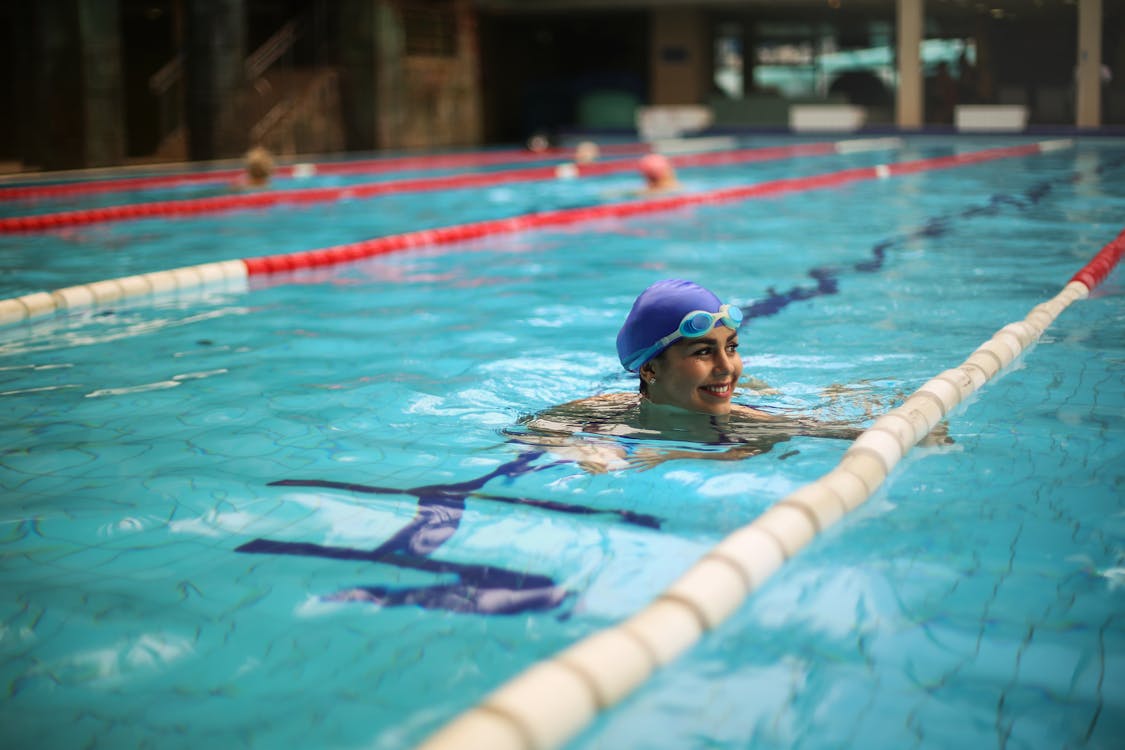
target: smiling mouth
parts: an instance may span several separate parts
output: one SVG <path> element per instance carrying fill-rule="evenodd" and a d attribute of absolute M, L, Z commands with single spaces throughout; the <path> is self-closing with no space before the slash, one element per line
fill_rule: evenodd
<path fill-rule="evenodd" d="M 731 383 L 722 383 L 720 384 L 716 384 L 701 386 L 700 390 L 711 396 L 719 398 L 730 398 L 732 391 Z"/>

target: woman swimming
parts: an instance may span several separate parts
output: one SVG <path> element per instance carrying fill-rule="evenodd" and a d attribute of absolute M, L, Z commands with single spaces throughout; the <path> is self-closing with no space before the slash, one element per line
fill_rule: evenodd
<path fill-rule="evenodd" d="M 824 423 L 809 419 L 781 416 L 733 402 L 743 369 L 738 349 L 738 330 L 744 314 L 738 306 L 723 303 L 714 293 L 693 282 L 673 278 L 652 284 L 635 301 L 617 337 L 617 351 L 623 367 L 639 376 L 639 392 L 606 394 L 583 399 L 552 408 L 521 421 L 524 431 L 514 436 L 521 441 L 550 447 L 551 452 L 576 459 L 585 469 L 596 472 L 622 468 L 650 468 L 668 459 L 685 458 L 735 460 L 768 451 L 774 444 L 802 435 L 854 440 L 863 431 L 850 423 Z M 621 438 L 672 440 L 700 445 L 669 450 L 642 448 L 630 452 Z"/>

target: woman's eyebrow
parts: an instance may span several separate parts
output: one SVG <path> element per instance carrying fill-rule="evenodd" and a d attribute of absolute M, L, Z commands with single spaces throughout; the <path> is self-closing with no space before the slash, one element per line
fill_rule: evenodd
<path fill-rule="evenodd" d="M 721 340 L 719 336 L 711 332 L 701 337 L 695 338 L 686 338 L 680 340 L 689 344 L 702 343 L 718 344 L 737 340 L 738 336 L 738 331 L 730 331 L 726 336 L 726 338 Z"/>
<path fill-rule="evenodd" d="M 729 342 L 734 339 L 729 338 L 722 342 L 717 337 L 706 335 L 698 338 L 683 339 L 682 341 L 686 342 L 685 348 L 696 345 L 704 344 L 714 346 Z"/>

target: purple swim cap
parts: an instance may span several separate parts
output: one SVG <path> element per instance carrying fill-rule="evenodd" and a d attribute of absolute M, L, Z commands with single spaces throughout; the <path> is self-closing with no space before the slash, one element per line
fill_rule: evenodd
<path fill-rule="evenodd" d="M 696 283 L 680 279 L 667 279 L 652 284 L 637 297 L 617 337 L 616 343 L 619 359 L 627 371 L 636 372 L 644 363 L 657 356 L 671 343 L 653 349 L 661 339 L 676 331 L 687 313 L 699 310 L 714 313 L 719 312 L 722 302 L 715 294 Z"/>

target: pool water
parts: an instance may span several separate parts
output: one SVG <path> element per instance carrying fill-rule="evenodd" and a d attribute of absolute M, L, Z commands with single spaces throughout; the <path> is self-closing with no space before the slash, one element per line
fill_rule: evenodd
<path fill-rule="evenodd" d="M 617 362 L 612 342 L 634 296 L 659 277 L 692 277 L 748 311 L 740 342 L 747 376 L 770 387 L 741 393 L 739 402 L 863 425 L 1051 295 L 1121 230 L 1125 143 L 1098 138 L 1065 151 L 774 197 L 480 240 L 252 281 L 250 288 L 121 303 L 0 329 L 3 596 L 0 600 L 0 719 L 11 746 L 410 748 L 525 667 L 641 609 L 712 545 L 839 461 L 846 441 L 797 437 L 747 461 L 668 461 L 651 470 L 594 474 L 508 438 L 522 416 L 577 397 L 636 388 Z M 915 448 L 870 501 L 826 532 L 770 579 L 735 615 L 572 741 L 575 749 L 622 747 L 1116 747 L 1125 730 L 1125 524 L 1123 520 L 1125 299 L 1118 270 L 1090 298 L 1070 306 L 1036 345 L 947 419 L 952 445 Z M 608 199 L 633 181 L 616 178 L 385 198 L 308 209 L 119 223 L 70 232 L 0 237 L 10 294 L 197 262 L 321 247 L 396 232 Z M 703 189 L 989 146 L 996 140 L 916 139 L 899 152 L 789 160 L 682 175 L 690 189 Z"/>

